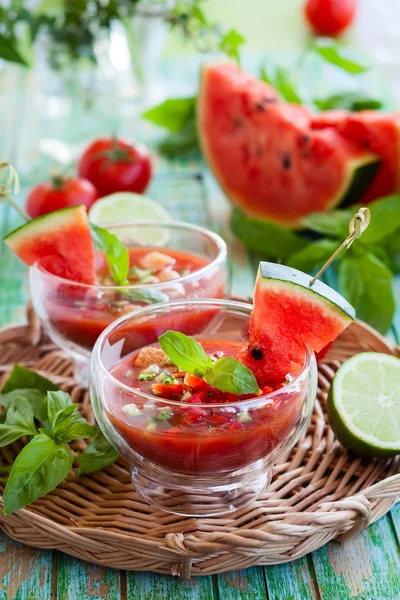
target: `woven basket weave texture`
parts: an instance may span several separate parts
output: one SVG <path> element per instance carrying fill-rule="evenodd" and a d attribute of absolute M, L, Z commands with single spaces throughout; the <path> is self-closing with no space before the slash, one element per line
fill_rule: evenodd
<path fill-rule="evenodd" d="M 6 517 L 0 515 L 0 527 L 11 537 L 33 547 L 58 549 L 82 559 L 116 568 L 153 571 L 186 577 L 216 573 L 259 565 L 276 564 L 296 559 L 316 549 L 333 539 L 347 539 L 389 511 L 400 497 L 399 459 L 362 459 L 347 452 L 336 440 L 326 420 L 325 405 L 330 383 L 340 364 L 349 357 L 363 351 L 376 351 L 397 354 L 387 341 L 366 325 L 356 322 L 338 339 L 319 368 L 318 397 L 309 427 L 294 449 L 276 465 L 271 484 L 258 500 L 237 512 L 218 517 L 195 519 L 178 516 L 159 511 L 147 504 L 133 489 L 127 465 L 120 461 L 103 471 L 79 478 L 73 473 L 53 491 L 30 506 Z M 30 314 L 28 324 L 0 330 L 0 386 L 15 362 L 33 368 L 68 391 L 81 412 L 90 422 L 94 422 L 88 391 L 73 380 L 73 363 L 44 336 L 34 315 Z M 0 450 L 2 464 L 10 464 L 23 445 L 20 441 Z"/>

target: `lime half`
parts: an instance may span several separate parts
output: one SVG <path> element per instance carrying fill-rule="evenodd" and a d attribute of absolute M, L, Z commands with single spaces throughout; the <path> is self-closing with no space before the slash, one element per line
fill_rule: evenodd
<path fill-rule="evenodd" d="M 378 353 L 361 353 L 351 358 L 342 365 L 333 379 L 328 398 L 328 413 L 329 421 L 339 441 L 346 447 L 361 455 L 370 456 L 389 456 L 400 453 L 400 360 L 394 356 Z"/>
<path fill-rule="evenodd" d="M 102 198 L 95 202 L 89 210 L 89 218 L 94 224 L 101 225 L 114 223 L 133 223 L 140 220 L 147 220 L 170 221 L 171 217 L 164 207 L 155 201 L 145 196 L 128 192 L 119 192 Z M 155 226 L 137 227 L 133 226 L 125 227 L 118 232 L 118 236 L 125 244 L 131 240 L 143 245 L 150 245 L 161 246 L 169 242 L 169 233 L 167 229 Z"/>

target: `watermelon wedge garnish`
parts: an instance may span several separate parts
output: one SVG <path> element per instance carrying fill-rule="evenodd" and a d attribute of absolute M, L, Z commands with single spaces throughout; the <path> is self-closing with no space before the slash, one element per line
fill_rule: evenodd
<path fill-rule="evenodd" d="M 312 113 L 305 107 L 281 102 L 272 87 L 255 79 L 233 64 L 216 64 L 203 68 L 198 105 L 198 129 L 205 158 L 227 196 L 245 214 L 251 217 L 275 222 L 288 227 L 301 227 L 302 218 L 313 212 L 326 212 L 346 201 L 357 202 L 369 187 L 380 164 L 380 158 L 373 151 L 354 141 L 343 136 L 334 128 L 317 130 L 312 127 Z"/>
<path fill-rule="evenodd" d="M 3 239 L 6 244 L 23 262 L 30 266 L 39 261 L 46 270 L 53 274 L 66 279 L 82 283 L 91 284 L 96 283 L 95 260 L 95 254 L 89 227 L 86 208 L 82 206 L 75 206 L 50 213 L 31 221 L 12 232 Z"/>
<path fill-rule="evenodd" d="M 261 261 L 256 282 L 254 296 L 254 308 L 251 316 L 249 330 L 249 345 L 240 352 L 238 359 L 253 371 L 260 386 L 283 381 L 287 374 L 295 371 L 294 364 L 304 364 L 304 345 L 316 352 L 320 351 L 328 344 L 334 341 L 355 318 L 355 310 L 342 296 L 326 285 L 318 281 L 311 286 L 312 278 L 304 273 L 286 266 Z"/>

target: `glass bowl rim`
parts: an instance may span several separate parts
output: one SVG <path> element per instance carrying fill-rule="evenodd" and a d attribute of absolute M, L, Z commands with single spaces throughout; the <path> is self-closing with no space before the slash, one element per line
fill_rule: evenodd
<path fill-rule="evenodd" d="M 147 401 L 164 403 L 166 405 L 178 407 L 186 407 L 195 406 L 186 402 L 170 400 L 140 391 L 125 384 L 118 380 L 105 366 L 101 358 L 101 353 L 103 345 L 109 334 L 127 321 L 134 317 L 141 317 L 157 309 L 167 309 L 171 307 L 187 306 L 191 304 L 198 304 L 206 306 L 212 304 L 216 304 L 222 307 L 239 309 L 251 313 L 253 305 L 249 303 L 234 300 L 220 299 L 205 298 L 201 299 L 189 299 L 172 301 L 153 304 L 131 312 L 124 315 L 114 321 L 104 330 L 96 341 L 91 354 L 89 372 L 90 385 L 95 385 L 94 377 L 92 378 L 93 367 L 95 360 L 99 365 L 104 375 L 111 380 L 114 385 Z M 296 385 L 305 372 L 311 368 L 314 352 L 305 344 L 305 359 L 301 370 L 292 381 L 288 383 L 284 386 L 272 392 L 258 396 L 245 400 L 238 400 L 234 402 L 218 403 L 208 403 L 204 405 L 208 408 L 220 408 L 240 405 L 240 407 L 245 407 L 274 398 L 285 393 Z M 104 403 L 100 398 L 100 404 Z"/>
<path fill-rule="evenodd" d="M 177 284 L 189 282 L 199 275 L 202 276 L 210 270 L 223 263 L 227 256 L 227 245 L 221 236 L 207 228 L 182 221 L 177 221 L 171 220 L 167 221 L 144 219 L 135 222 L 129 221 L 126 223 L 119 221 L 102 224 L 106 228 L 110 228 L 136 226 L 142 226 L 165 227 L 172 226 L 172 228 L 187 230 L 201 234 L 212 240 L 215 244 L 218 250 L 217 256 L 209 263 L 197 270 L 173 280 L 148 284 L 133 284 L 124 286 L 116 285 L 108 285 L 88 284 L 67 279 L 51 273 L 41 265 L 41 258 L 30 266 L 30 270 L 37 270 L 59 284 L 76 286 L 88 290 L 108 291 L 135 290 L 149 288 L 154 289 L 162 288 L 171 283 Z M 160 253 L 163 248 L 160 247 Z"/>

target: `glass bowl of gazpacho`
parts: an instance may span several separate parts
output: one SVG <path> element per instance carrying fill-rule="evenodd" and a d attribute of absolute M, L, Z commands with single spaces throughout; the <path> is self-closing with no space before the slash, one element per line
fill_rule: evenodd
<path fill-rule="evenodd" d="M 105 328 L 122 315 L 149 305 L 176 299 L 212 297 L 221 298 L 227 293 L 226 282 L 226 245 L 220 236 L 203 228 L 185 223 L 171 221 L 165 222 L 144 221 L 132 223 L 116 223 L 105 226 L 107 230 L 116 235 L 128 249 L 130 266 L 127 286 L 114 285 L 104 254 L 96 252 L 96 266 L 97 282 L 93 285 L 79 283 L 62 278 L 49 272 L 46 268 L 46 259 L 30 267 L 30 289 L 34 308 L 50 338 L 62 349 L 74 358 L 77 364 L 76 377 L 87 384 L 87 366 L 94 343 Z"/>
<path fill-rule="evenodd" d="M 293 372 L 286 374 L 284 380 L 258 389 L 256 393 L 238 394 L 223 392 L 207 383 L 205 379 L 195 375 L 197 356 L 186 371 L 173 363 L 160 346 L 162 339 L 177 333 L 190 337 L 201 345 L 203 360 L 206 353 L 210 369 L 222 358 L 238 356 L 242 348 L 248 346 L 249 324 L 252 305 L 229 300 L 207 299 L 191 299 L 146 307 L 115 321 L 99 337 L 92 353 L 90 372 L 91 399 L 97 421 L 104 434 L 131 466 L 132 480 L 136 490 L 150 503 L 163 510 L 189 516 L 208 516 L 226 513 L 241 508 L 257 498 L 268 484 L 272 465 L 293 447 L 308 424 L 313 409 L 317 386 L 317 369 L 314 353 L 304 346 L 303 363 L 294 365 Z"/>

